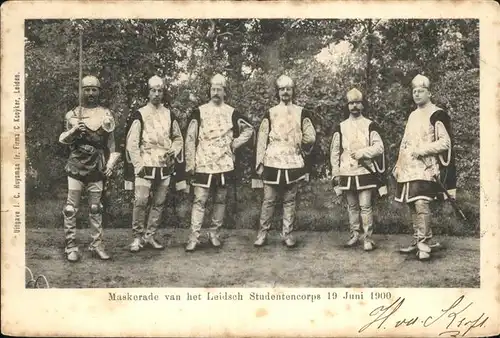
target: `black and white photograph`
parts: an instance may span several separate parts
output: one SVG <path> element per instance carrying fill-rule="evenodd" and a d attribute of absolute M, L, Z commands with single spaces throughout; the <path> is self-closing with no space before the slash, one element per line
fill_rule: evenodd
<path fill-rule="evenodd" d="M 497 41 L 486 34 L 493 22 L 484 3 L 474 12 L 448 4 L 449 17 L 425 12 L 417 3 L 410 5 L 385 4 L 354 7 L 348 16 L 341 5 L 321 16 L 326 6 L 278 3 L 266 16 L 265 3 L 214 2 L 186 5 L 153 3 L 147 15 L 138 7 L 123 8 L 123 14 L 104 2 L 91 11 L 89 6 L 64 7 L 37 17 L 34 6 L 14 20 L 3 13 L 2 21 L 16 23 L 15 34 L 2 30 L 15 53 L 2 62 L 2 111 L 2 149 L 9 151 L 2 156 L 2 191 L 2 247 L 2 275 L 11 268 L 17 279 L 8 282 L 50 315 L 52 328 L 35 332 L 41 334 L 228 336 L 259 336 L 330 335 L 349 316 L 349 327 L 342 334 L 412 336 L 425 335 L 462 336 L 499 329 L 492 303 L 498 303 L 498 225 L 495 218 L 498 213 L 498 119 L 493 92 L 498 80 L 497 50 L 484 51 L 487 44 L 497 49 Z M 191 312 L 193 323 L 183 328 L 159 327 L 160 313 L 167 308 L 170 326 Z M 88 327 L 54 330 L 70 308 L 70 323 L 89 318 Z M 125 326 L 100 327 L 115 309 L 122 313 L 110 322 Z M 138 321 L 129 321 L 141 312 L 146 316 Z M 267 323 L 260 330 L 253 322 Z M 227 312 L 227 319 L 215 317 Z"/>
<path fill-rule="evenodd" d="M 29 20 L 25 21 L 26 161 L 26 267 L 44 275 L 52 288 L 297 286 L 304 287 L 479 287 L 479 20 L 236 19 L 184 20 L 159 19 L 155 20 Z"/>

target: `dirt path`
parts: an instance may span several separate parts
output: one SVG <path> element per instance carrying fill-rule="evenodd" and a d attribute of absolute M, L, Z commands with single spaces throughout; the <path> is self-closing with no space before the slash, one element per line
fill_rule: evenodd
<path fill-rule="evenodd" d="M 157 252 L 149 250 L 134 254 L 127 251 L 131 238 L 131 231 L 127 229 L 109 229 L 104 233 L 108 252 L 113 256 L 111 261 L 104 262 L 92 259 L 87 251 L 80 262 L 73 264 L 66 261 L 63 254 L 63 229 L 28 229 L 26 241 L 26 265 L 37 275 L 46 275 L 51 287 L 64 288 L 160 287 L 264 287 L 268 286 L 313 287 L 479 287 L 479 238 L 445 237 L 436 238 L 445 248 L 435 253 L 431 262 L 419 262 L 414 255 L 407 256 L 397 253 L 398 245 L 408 243 L 410 235 L 374 235 L 379 249 L 369 253 L 363 251 L 361 247 L 346 249 L 341 246 L 349 234 L 336 232 L 296 232 L 299 244 L 295 249 L 287 249 L 282 245 L 276 232 L 272 232 L 268 246 L 258 249 L 253 247 L 254 230 L 228 230 L 223 234 L 224 246 L 220 249 L 211 248 L 207 243 L 202 243 L 199 250 L 193 253 L 185 253 L 183 247 L 188 235 L 186 230 L 177 229 L 162 233 L 158 238 L 169 245 L 166 250 Z M 77 235 L 83 250 L 89 239 L 88 230 L 80 230 Z"/>

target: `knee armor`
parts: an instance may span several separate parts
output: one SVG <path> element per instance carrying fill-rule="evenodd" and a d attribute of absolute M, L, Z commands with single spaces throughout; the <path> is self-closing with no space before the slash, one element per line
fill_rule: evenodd
<path fill-rule="evenodd" d="M 103 208 L 102 204 L 91 204 L 90 207 L 90 214 L 101 214 L 102 212 L 102 208 Z"/>
<path fill-rule="evenodd" d="M 63 215 L 68 218 L 71 218 L 75 216 L 77 212 L 77 210 L 73 205 L 69 204 L 63 208 Z"/>

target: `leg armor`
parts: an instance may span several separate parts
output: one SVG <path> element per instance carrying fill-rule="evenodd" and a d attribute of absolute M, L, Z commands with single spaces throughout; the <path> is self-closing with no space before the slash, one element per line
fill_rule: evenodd
<path fill-rule="evenodd" d="M 91 229 L 91 233 L 92 241 L 89 247 L 94 248 L 102 245 L 102 219 L 103 207 L 101 202 L 102 192 L 102 182 L 91 182 L 87 188 L 88 192 L 89 212 L 89 222 Z"/>
<path fill-rule="evenodd" d="M 76 242 L 76 220 L 78 213 L 81 194 L 81 190 L 73 189 L 69 189 L 66 204 L 63 208 L 64 223 L 65 243 L 65 252 L 68 253 L 79 250 Z"/>

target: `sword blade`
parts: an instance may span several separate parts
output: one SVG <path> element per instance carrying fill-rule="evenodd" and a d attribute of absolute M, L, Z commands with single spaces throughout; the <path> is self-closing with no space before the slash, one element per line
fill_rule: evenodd
<path fill-rule="evenodd" d="M 78 118 L 80 122 L 82 119 L 82 94 L 83 96 L 82 90 L 83 92 L 82 86 L 82 82 L 83 72 L 82 68 L 83 56 L 83 33 L 82 29 L 80 29 L 79 34 L 79 109 Z"/>
<path fill-rule="evenodd" d="M 445 194 L 447 198 L 456 212 L 461 216 L 463 220 L 467 222 L 468 221 L 463 212 L 459 207 L 457 204 L 455 199 L 451 197 L 447 190 L 444 186 L 442 182 L 440 181 L 438 177 L 435 177 L 436 181 L 444 194 Z"/>

